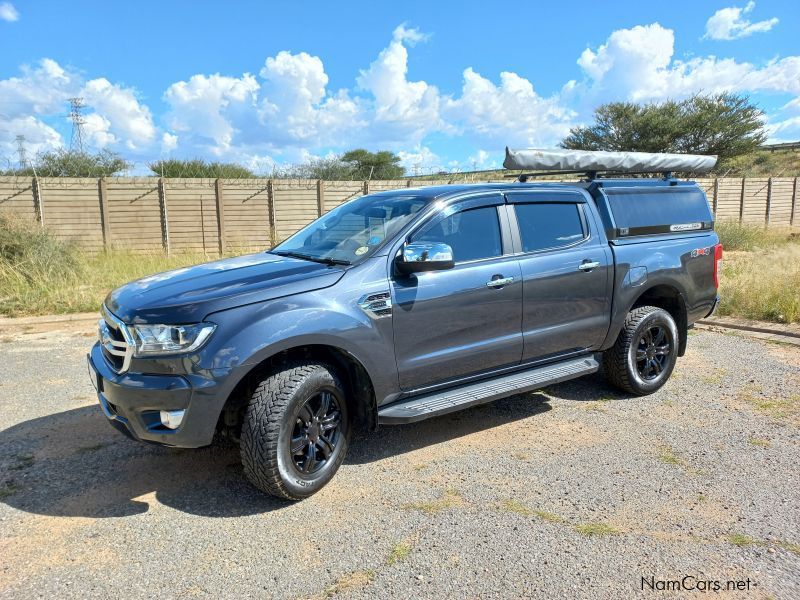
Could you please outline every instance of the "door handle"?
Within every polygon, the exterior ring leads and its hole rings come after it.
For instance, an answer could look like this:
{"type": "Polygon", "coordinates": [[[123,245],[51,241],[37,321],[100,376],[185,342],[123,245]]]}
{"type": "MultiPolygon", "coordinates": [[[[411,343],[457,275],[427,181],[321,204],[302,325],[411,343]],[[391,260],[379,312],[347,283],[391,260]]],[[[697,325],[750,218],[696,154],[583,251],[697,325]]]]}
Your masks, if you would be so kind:
{"type": "Polygon", "coordinates": [[[600,262],[594,261],[584,261],[579,265],[578,269],[584,271],[590,271],[600,266],[600,262]]]}
{"type": "Polygon", "coordinates": [[[485,286],[492,288],[497,288],[502,287],[511,283],[514,281],[514,277],[507,277],[501,278],[493,279],[487,282],[485,286]]]}

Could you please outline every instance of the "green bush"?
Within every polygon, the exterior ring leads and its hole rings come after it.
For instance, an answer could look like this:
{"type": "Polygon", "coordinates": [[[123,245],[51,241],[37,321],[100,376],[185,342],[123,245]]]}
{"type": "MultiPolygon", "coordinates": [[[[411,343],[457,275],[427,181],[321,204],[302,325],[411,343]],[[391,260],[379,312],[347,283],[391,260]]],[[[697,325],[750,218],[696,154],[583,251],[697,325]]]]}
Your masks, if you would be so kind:
{"type": "Polygon", "coordinates": [[[239,179],[254,178],[255,174],[249,168],[233,163],[210,162],[200,159],[181,160],[177,159],[165,159],[148,164],[149,169],[155,174],[162,177],[171,178],[210,178],[239,179]]]}

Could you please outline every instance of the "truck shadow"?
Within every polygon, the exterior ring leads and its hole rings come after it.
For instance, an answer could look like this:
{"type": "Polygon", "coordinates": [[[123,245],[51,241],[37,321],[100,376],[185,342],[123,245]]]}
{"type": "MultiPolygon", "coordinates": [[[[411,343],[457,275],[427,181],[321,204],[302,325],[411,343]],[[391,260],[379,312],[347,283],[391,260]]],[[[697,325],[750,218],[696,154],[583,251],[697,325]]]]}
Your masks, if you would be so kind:
{"type": "MultiPolygon", "coordinates": [[[[212,517],[229,517],[263,513],[287,507],[288,503],[262,493],[249,484],[242,471],[237,448],[172,449],[135,442],[124,437],[110,427],[97,406],[87,406],[27,421],[0,432],[0,500],[18,510],[41,515],[100,518],[131,516],[147,512],[153,501],[190,514],[212,517]]],[[[351,443],[346,464],[364,464],[550,411],[545,397],[537,394],[526,394],[416,424],[382,428],[376,432],[361,432],[351,443]]]]}

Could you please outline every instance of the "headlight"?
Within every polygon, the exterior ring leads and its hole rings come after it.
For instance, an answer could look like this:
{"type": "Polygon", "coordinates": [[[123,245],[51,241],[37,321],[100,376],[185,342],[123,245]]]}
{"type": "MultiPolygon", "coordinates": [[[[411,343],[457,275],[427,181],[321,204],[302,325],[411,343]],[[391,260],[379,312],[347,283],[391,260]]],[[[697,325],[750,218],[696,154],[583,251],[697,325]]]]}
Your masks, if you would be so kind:
{"type": "Polygon", "coordinates": [[[138,357],[175,354],[189,352],[197,349],[206,341],[216,328],[216,324],[208,323],[203,323],[192,325],[133,325],[129,327],[132,332],[135,343],[134,356],[138,357]]]}

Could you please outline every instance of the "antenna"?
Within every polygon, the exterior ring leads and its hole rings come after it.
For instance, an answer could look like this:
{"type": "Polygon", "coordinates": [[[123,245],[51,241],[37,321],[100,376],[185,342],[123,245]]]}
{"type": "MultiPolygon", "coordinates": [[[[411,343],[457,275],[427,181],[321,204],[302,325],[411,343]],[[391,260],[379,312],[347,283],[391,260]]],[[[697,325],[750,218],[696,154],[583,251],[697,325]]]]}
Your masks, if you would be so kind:
{"type": "Polygon", "coordinates": [[[72,122],[72,131],[70,149],[79,153],[84,153],[83,126],[86,122],[81,112],[85,105],[83,99],[79,97],[69,98],[70,108],[70,118],[72,122]]]}
{"type": "Polygon", "coordinates": [[[17,135],[16,138],[18,155],[19,167],[21,169],[23,169],[26,163],[26,154],[25,143],[26,139],[24,135],[17,135]]]}

